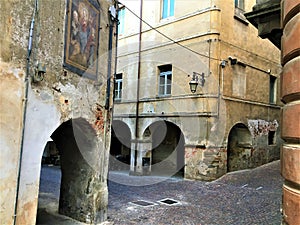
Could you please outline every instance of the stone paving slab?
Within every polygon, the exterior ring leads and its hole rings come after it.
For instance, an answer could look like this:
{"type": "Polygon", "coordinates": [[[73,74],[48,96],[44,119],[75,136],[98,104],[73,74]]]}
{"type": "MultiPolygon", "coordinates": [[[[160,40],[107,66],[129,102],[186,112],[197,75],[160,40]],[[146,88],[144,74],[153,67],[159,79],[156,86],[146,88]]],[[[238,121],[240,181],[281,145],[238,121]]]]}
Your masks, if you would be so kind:
{"type": "MultiPolygon", "coordinates": [[[[251,170],[247,170],[229,173],[214,182],[193,181],[175,178],[152,176],[143,176],[135,177],[123,172],[110,172],[109,178],[109,192],[108,221],[104,224],[117,225],[172,225],[265,225],[281,225],[281,192],[283,180],[280,175],[280,165],[279,160],[251,170]],[[162,204],[160,201],[167,198],[180,202],[178,204],[170,205],[162,204]],[[142,201],[151,202],[155,204],[145,207],[131,203],[137,201],[142,201]]],[[[50,185],[47,182],[41,185],[50,186],[52,193],[41,193],[41,198],[39,201],[39,209],[38,213],[39,225],[81,225],[85,224],[57,214],[58,200],[57,187],[59,191],[59,183],[54,184],[51,174],[48,182],[53,183],[50,185]]],[[[42,191],[47,191],[45,187],[41,187],[42,191]]],[[[53,173],[53,168],[50,173],[53,173]]]]}
{"type": "Polygon", "coordinates": [[[110,194],[109,197],[109,221],[115,224],[128,224],[163,225],[167,224],[190,225],[236,225],[277,225],[281,224],[281,214],[280,212],[282,179],[280,175],[280,169],[279,160],[255,169],[230,173],[217,180],[212,182],[192,181],[173,178],[165,180],[162,182],[155,182],[155,178],[159,181],[164,178],[156,177],[130,177],[120,173],[110,173],[114,178],[109,185],[110,194]],[[181,205],[170,206],[159,204],[148,207],[142,207],[129,204],[130,202],[140,200],[148,201],[157,203],[164,198],[169,198],[180,201],[181,205]],[[119,179],[120,183],[128,183],[125,185],[114,182],[119,179]],[[149,179],[153,181],[149,185],[149,179]]]}

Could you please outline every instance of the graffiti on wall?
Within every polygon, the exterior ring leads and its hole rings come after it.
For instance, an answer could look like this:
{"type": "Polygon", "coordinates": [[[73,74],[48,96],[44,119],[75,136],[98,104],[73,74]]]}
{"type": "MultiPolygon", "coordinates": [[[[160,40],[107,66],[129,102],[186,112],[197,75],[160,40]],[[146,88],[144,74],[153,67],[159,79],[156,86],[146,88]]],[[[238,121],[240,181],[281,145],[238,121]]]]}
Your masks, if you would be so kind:
{"type": "Polygon", "coordinates": [[[276,131],[279,125],[277,121],[277,120],[272,121],[268,121],[257,119],[259,120],[248,120],[248,127],[250,131],[252,136],[255,137],[261,136],[264,135],[268,135],[269,131],[276,131]]]}

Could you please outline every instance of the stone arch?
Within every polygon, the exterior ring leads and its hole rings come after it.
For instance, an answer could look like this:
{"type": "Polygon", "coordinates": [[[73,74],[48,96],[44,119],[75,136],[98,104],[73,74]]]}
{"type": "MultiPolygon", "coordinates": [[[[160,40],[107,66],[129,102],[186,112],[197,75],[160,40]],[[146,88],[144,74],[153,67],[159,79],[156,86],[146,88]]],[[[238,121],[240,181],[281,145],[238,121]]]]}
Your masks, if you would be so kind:
{"type": "Polygon", "coordinates": [[[184,151],[185,139],[183,134],[180,128],[175,124],[171,122],[163,120],[153,122],[145,131],[144,136],[148,135],[145,133],[151,134],[151,139],[152,147],[150,163],[152,168],[151,169],[152,173],[156,174],[171,175],[178,173],[182,176],[184,176],[184,166],[185,162],[184,157],[184,151]]]}
{"type": "Polygon", "coordinates": [[[112,122],[111,143],[110,151],[109,168],[111,170],[129,170],[130,166],[130,157],[131,151],[130,153],[131,145],[131,133],[130,129],[126,123],[120,120],[113,120],[112,122]]]}
{"type": "Polygon", "coordinates": [[[241,123],[236,123],[231,129],[228,136],[227,149],[227,170],[228,172],[240,170],[249,168],[250,164],[250,159],[252,152],[252,137],[250,132],[248,128],[245,124],[241,123]]]}
{"type": "Polygon", "coordinates": [[[99,151],[100,141],[92,125],[86,120],[82,118],[78,118],[76,119],[71,119],[61,124],[51,135],[51,137],[60,155],[61,177],[60,188],[58,212],[79,221],[87,223],[94,223],[104,221],[106,217],[107,197],[103,195],[101,189],[106,188],[106,182],[99,173],[100,169],[101,154],[104,153],[99,151]]]}

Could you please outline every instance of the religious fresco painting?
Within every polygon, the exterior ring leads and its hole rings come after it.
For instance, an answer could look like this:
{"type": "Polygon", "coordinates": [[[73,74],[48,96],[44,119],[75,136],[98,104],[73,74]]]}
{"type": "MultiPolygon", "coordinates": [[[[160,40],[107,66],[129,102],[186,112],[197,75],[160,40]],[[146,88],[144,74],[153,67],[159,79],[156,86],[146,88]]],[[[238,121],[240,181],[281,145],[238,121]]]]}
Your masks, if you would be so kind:
{"type": "Polygon", "coordinates": [[[97,65],[99,38],[98,39],[99,23],[99,5],[93,0],[68,0],[67,5],[66,31],[65,36],[65,43],[64,66],[68,69],[82,76],[87,77],[91,79],[96,79],[97,71],[97,65]]]}

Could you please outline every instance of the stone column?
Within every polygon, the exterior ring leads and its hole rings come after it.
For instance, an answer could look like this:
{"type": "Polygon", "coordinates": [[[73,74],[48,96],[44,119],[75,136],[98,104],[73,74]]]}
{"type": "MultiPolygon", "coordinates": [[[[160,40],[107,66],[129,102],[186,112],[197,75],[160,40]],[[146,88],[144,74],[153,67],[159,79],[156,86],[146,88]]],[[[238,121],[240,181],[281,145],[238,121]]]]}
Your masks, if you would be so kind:
{"type": "Polygon", "coordinates": [[[282,24],[283,28],[282,45],[282,59],[283,71],[281,85],[281,96],[282,100],[285,104],[282,111],[282,137],[285,141],[282,147],[281,156],[281,171],[285,181],[283,187],[283,224],[295,225],[300,223],[300,39],[299,41],[300,33],[300,0],[282,0],[282,24]]]}
{"type": "Polygon", "coordinates": [[[146,139],[148,140],[136,140],[132,141],[131,148],[131,160],[130,171],[130,175],[149,175],[151,172],[151,154],[152,144],[151,140],[146,139]]]}
{"type": "Polygon", "coordinates": [[[136,142],[133,140],[132,139],[131,145],[130,160],[130,169],[129,173],[130,175],[134,175],[135,171],[136,163],[135,165],[136,161],[136,142]]]}

